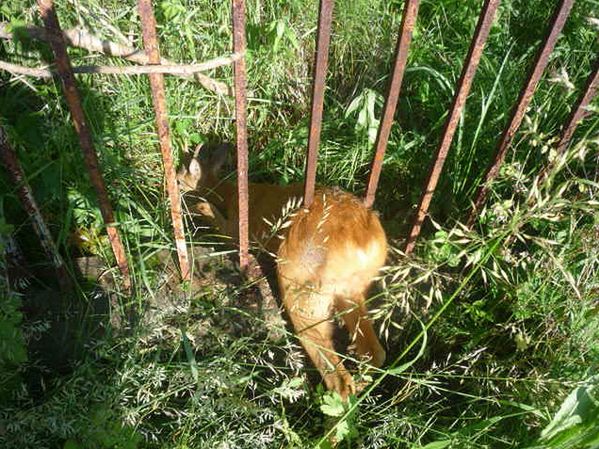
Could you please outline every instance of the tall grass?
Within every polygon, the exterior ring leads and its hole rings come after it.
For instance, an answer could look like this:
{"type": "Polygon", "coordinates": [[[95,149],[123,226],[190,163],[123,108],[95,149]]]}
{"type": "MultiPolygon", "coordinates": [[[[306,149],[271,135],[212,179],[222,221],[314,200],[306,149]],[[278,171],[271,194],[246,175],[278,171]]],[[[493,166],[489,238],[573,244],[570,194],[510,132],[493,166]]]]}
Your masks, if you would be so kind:
{"type": "MultiPolygon", "coordinates": [[[[80,313],[58,303],[45,313],[32,313],[42,298],[55,301],[37,280],[22,299],[3,286],[0,334],[13,336],[0,355],[0,442],[6,447],[180,447],[325,447],[335,439],[348,447],[473,447],[593,447],[597,442],[597,363],[599,356],[597,215],[599,122],[596,99],[565,157],[557,158],[552,146],[598,55],[597,26],[599,8],[595,0],[577,0],[489,200],[473,231],[460,224],[487,165],[557,2],[505,0],[499,9],[432,206],[431,219],[413,257],[407,259],[399,249],[438,140],[475,25],[481,1],[422,1],[376,204],[394,248],[370,304],[388,349],[389,365],[374,374],[355,361],[357,374],[372,385],[362,397],[345,405],[316,386],[319,379],[289,331],[273,342],[256,303],[254,288],[241,282],[221,243],[204,227],[194,235],[199,279],[193,290],[177,289],[168,283],[163,254],[174,250],[165,198],[148,84],[144,77],[78,77],[86,111],[139,290],[133,299],[118,294],[111,310],[113,324],[132,308],[138,311],[136,325],[127,329],[112,327],[94,312],[99,299],[82,284],[83,322],[104,322],[101,333],[73,332],[81,346],[60,370],[51,362],[57,346],[41,353],[36,342],[53,340],[53,328],[80,313]],[[543,183],[535,176],[549,160],[557,164],[543,183]],[[19,301],[28,313],[22,322],[19,301]]],[[[247,16],[251,178],[281,184],[303,179],[317,2],[247,0],[247,16]]],[[[371,160],[373,134],[380,118],[403,2],[358,0],[336,4],[318,171],[318,181],[362,194],[371,160]]],[[[93,192],[84,173],[77,141],[58,83],[0,75],[0,115],[62,252],[96,255],[113,264],[93,192]]],[[[205,0],[167,0],[155,3],[162,54],[175,61],[194,62],[229,53],[231,46],[230,3],[205,0]]],[[[206,140],[234,140],[233,101],[205,90],[192,81],[169,77],[166,81],[173,146],[178,153],[206,140]]],[[[135,2],[62,0],[55,3],[63,28],[81,25],[110,40],[141,46],[135,2]]],[[[1,173],[2,235],[15,234],[34,265],[44,260],[11,185],[1,173]]],[[[23,42],[0,42],[0,59],[34,67],[51,59],[47,46],[23,42]]],[[[0,4],[0,18],[13,24],[40,23],[34,1],[13,0],[0,4]]],[[[74,64],[125,64],[116,60],[71,49],[74,64]]],[[[231,69],[222,67],[209,75],[230,84],[231,69]]]]}

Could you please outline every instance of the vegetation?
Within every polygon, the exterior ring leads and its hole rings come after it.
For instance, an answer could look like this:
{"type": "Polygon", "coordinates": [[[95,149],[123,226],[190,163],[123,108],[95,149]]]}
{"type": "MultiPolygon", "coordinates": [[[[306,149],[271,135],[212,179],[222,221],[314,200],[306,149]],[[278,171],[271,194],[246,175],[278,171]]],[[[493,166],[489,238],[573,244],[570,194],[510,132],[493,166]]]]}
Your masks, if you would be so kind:
{"type": "MultiPolygon", "coordinates": [[[[598,55],[599,6],[595,0],[577,0],[487,203],[473,231],[461,225],[557,1],[504,0],[499,9],[431,209],[431,218],[412,258],[399,251],[439,138],[482,1],[422,0],[376,204],[394,249],[370,304],[388,348],[388,363],[381,372],[361,373],[372,381],[362,395],[346,404],[324,392],[293,335],[282,327],[280,339],[273,339],[256,304],[254,286],[243,284],[226,254],[233,251],[206,228],[189,223],[198,274],[194,288],[175,288],[168,283],[163,254],[174,250],[148,84],[146,77],[78,76],[84,104],[138,289],[133,298],[118,291],[107,299],[87,281],[81,281],[76,299],[59,298],[51,280],[38,273],[18,294],[3,281],[0,314],[0,438],[1,447],[126,448],[156,447],[195,448],[327,447],[337,441],[340,447],[473,448],[590,448],[599,446],[599,223],[598,178],[599,116],[595,99],[564,157],[555,156],[554,142],[598,55]],[[541,183],[536,174],[550,161],[555,162],[548,178],[541,183]]],[[[298,0],[247,0],[247,18],[251,178],[282,184],[303,179],[317,3],[298,0]]],[[[403,8],[403,1],[356,0],[336,4],[318,171],[319,182],[363,193],[403,8]]],[[[79,147],[58,82],[16,77],[0,71],[0,115],[60,249],[68,258],[96,256],[114,265],[94,194],[84,173],[79,147]]],[[[230,1],[166,0],[155,3],[162,54],[177,62],[202,61],[231,52],[230,1]]],[[[190,80],[168,77],[166,84],[173,144],[178,154],[205,140],[234,140],[233,99],[218,96],[190,80]]],[[[83,26],[108,40],[142,46],[135,1],[56,0],[56,6],[63,28],[83,26]]],[[[33,267],[43,265],[43,255],[7,176],[0,172],[1,236],[15,235],[33,267]]],[[[0,59],[36,67],[52,59],[48,47],[36,41],[0,41],[0,59]]],[[[40,23],[34,0],[13,0],[0,3],[0,21],[10,21],[15,31],[24,24],[40,23]]],[[[123,64],[127,62],[71,49],[73,64],[123,64]]],[[[209,74],[230,84],[231,68],[220,68],[209,74]]]]}

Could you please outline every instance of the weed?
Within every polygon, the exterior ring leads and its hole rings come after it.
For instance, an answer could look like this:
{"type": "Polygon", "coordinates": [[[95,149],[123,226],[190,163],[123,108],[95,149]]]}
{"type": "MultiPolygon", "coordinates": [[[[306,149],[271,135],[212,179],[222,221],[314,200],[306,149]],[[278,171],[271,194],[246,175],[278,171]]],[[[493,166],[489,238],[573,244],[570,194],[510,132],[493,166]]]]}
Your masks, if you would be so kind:
{"type": "MultiPolygon", "coordinates": [[[[485,207],[472,230],[461,223],[493,153],[557,1],[504,0],[499,8],[431,208],[431,216],[413,257],[406,258],[399,249],[434,152],[480,10],[481,1],[422,1],[376,202],[393,248],[370,307],[388,347],[389,365],[375,372],[350,356],[346,357],[369,387],[346,405],[312,385],[318,380],[292,335],[283,328],[280,341],[272,342],[249,287],[239,282],[221,241],[201,225],[191,241],[201,282],[197,289],[170,289],[162,254],[174,251],[148,83],[145,77],[78,76],[84,107],[139,292],[131,299],[116,292],[109,313],[96,311],[103,297],[82,287],[74,304],[54,304],[59,316],[84,308],[82,323],[100,322],[100,330],[89,337],[75,329],[83,349],[60,370],[32,348],[34,342],[54,342],[54,314],[31,314],[33,290],[47,287],[45,279],[35,278],[19,298],[3,286],[0,310],[0,443],[5,447],[137,447],[208,448],[325,447],[335,440],[340,447],[477,448],[538,447],[592,447],[597,444],[596,378],[599,358],[598,174],[599,118],[595,99],[565,155],[556,155],[554,144],[598,54],[596,0],[577,0],[485,207]],[[133,308],[138,319],[129,329],[110,326],[116,314],[126,323],[133,308]],[[553,165],[546,179],[537,176],[548,161],[553,165]]],[[[252,179],[285,184],[303,179],[317,2],[247,0],[250,161],[252,179]]],[[[404,2],[361,0],[336,4],[318,170],[318,183],[339,186],[359,194],[364,190],[404,2]]],[[[0,116],[62,253],[98,257],[112,266],[110,250],[58,82],[16,77],[0,72],[0,116]]],[[[202,0],[167,0],[155,3],[162,54],[174,61],[192,63],[231,52],[230,2],[202,0]]],[[[202,142],[234,140],[234,101],[204,89],[190,79],[165,78],[173,147],[178,154],[202,142]]],[[[142,48],[135,1],[56,0],[56,6],[63,28],[82,26],[105,39],[142,48]]],[[[1,236],[16,236],[34,267],[44,260],[13,187],[0,173],[1,236]]],[[[0,59],[36,67],[52,60],[48,47],[33,40],[0,41],[0,59]]],[[[10,22],[17,37],[23,24],[40,23],[35,2],[13,0],[0,4],[0,20],[10,22]]],[[[120,60],[70,49],[73,64],[125,64],[120,60]]],[[[230,84],[231,68],[214,69],[209,76],[230,84]]],[[[39,296],[53,305],[54,297],[44,289],[39,296]]],[[[60,342],[50,347],[50,355],[60,354],[60,342]]]]}

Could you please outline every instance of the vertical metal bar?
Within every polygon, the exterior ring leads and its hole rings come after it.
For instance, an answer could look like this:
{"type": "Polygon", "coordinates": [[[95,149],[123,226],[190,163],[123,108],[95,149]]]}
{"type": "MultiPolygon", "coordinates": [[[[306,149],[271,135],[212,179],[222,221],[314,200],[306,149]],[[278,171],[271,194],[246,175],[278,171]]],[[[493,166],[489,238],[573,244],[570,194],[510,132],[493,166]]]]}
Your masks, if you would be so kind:
{"type": "Polygon", "coordinates": [[[313,77],[312,101],[306,170],[305,175],[304,204],[308,208],[313,201],[315,188],[316,174],[316,167],[322,120],[325,83],[327,68],[333,9],[334,0],[320,0],[319,19],[313,77]]]}
{"type": "Polygon", "coordinates": [[[34,229],[39,239],[44,252],[55,268],[59,284],[63,291],[69,291],[71,288],[70,278],[63,259],[60,254],[33,195],[30,185],[26,181],[22,167],[18,160],[15,150],[9,144],[7,134],[0,125],[0,157],[5,166],[9,176],[14,184],[23,207],[28,214],[32,221],[34,229]]]}
{"type": "Polygon", "coordinates": [[[384,158],[399,96],[413,31],[416,21],[420,0],[406,0],[404,10],[395,52],[395,61],[392,76],[389,84],[388,93],[385,102],[382,120],[379,128],[375,145],[375,154],[372,162],[369,180],[364,202],[366,207],[370,207],[373,205],[384,158]]]}
{"type": "Polygon", "coordinates": [[[410,254],[415,247],[415,243],[427,214],[430,203],[450,147],[463,107],[465,103],[483,51],[500,0],[485,0],[459,81],[448,118],[443,129],[441,140],[428,176],[423,188],[421,199],[406,243],[405,250],[406,254],[410,254]]]}
{"type": "Polygon", "coordinates": [[[117,264],[123,276],[123,285],[126,291],[131,288],[131,282],[125,250],[114,222],[114,215],[101,172],[89,129],[87,125],[69,57],[66,48],[63,36],[53,4],[53,0],[36,0],[55,56],[57,70],[62,80],[63,90],[79,140],[87,169],[98,199],[100,210],[107,229],[107,233],[114,253],[117,264]]]}
{"type": "Polygon", "coordinates": [[[572,7],[574,0],[561,0],[560,4],[552,17],[550,28],[538,53],[527,81],[523,87],[511,115],[510,121],[503,133],[500,140],[493,160],[487,169],[486,173],[477,194],[467,222],[468,227],[472,226],[487,197],[489,185],[497,175],[505,157],[510,144],[521,123],[539,81],[548,62],[549,57],[553,49],[572,7]]]}
{"type": "MultiPolygon", "coordinates": [[[[191,279],[190,267],[183,225],[180,196],[172,154],[163,74],[148,74],[150,84],[158,134],[164,169],[167,191],[170,203],[170,209],[176,247],[182,279],[187,280],[191,279]]],[[[144,47],[150,64],[160,64],[160,56],[156,28],[156,23],[151,0],[138,0],[138,7],[142,28],[144,47]]]]}
{"type": "MultiPolygon", "coordinates": [[[[239,217],[239,241],[240,247],[239,251],[240,267],[243,272],[249,267],[249,240],[248,207],[249,200],[248,185],[248,150],[246,116],[246,69],[245,56],[234,63],[234,76],[237,144],[237,158],[239,217]]],[[[246,42],[245,31],[245,0],[233,0],[232,7],[233,35],[233,51],[245,55],[246,42]]]]}

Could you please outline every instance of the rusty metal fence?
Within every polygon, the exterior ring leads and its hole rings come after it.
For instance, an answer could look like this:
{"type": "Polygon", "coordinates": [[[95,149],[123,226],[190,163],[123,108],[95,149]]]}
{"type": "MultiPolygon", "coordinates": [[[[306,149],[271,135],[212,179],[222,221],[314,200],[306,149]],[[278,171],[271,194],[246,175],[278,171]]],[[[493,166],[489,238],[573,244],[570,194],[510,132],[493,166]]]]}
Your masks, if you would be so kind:
{"type": "MultiPolygon", "coordinates": [[[[93,187],[96,193],[112,249],[126,289],[132,286],[125,249],[121,240],[84,113],[74,74],[66,48],[65,38],[57,18],[52,0],[37,0],[39,8],[54,55],[57,69],[93,187]]],[[[485,0],[439,141],[405,245],[405,254],[412,253],[424,222],[465,104],[495,16],[500,0],[485,0]]],[[[246,77],[245,56],[245,0],[232,0],[233,55],[230,59],[234,66],[235,121],[236,125],[239,216],[239,260],[241,269],[246,270],[250,263],[248,217],[249,211],[246,77]]],[[[467,219],[468,227],[473,225],[487,197],[489,185],[497,175],[545,68],[551,53],[572,8],[574,0],[561,0],[557,8],[497,147],[495,155],[484,176],[467,219]]],[[[400,95],[412,35],[419,11],[419,0],[405,0],[395,53],[395,58],[376,141],[364,203],[368,208],[373,205],[387,145],[400,95]]],[[[305,176],[304,207],[310,207],[314,197],[318,151],[323,113],[325,84],[334,7],[334,0],[320,0],[320,4],[314,65],[310,121],[305,176]]],[[[139,71],[149,75],[172,221],[175,243],[182,279],[187,281],[192,273],[184,234],[179,191],[176,180],[170,141],[163,75],[168,70],[139,71]]],[[[25,210],[31,215],[42,244],[61,278],[66,276],[63,261],[53,242],[29,188],[24,182],[24,174],[4,131],[0,127],[0,155],[17,189],[25,210]]],[[[578,124],[587,115],[587,107],[599,89],[599,57],[590,76],[564,127],[556,148],[558,154],[565,151],[578,124]]],[[[158,48],[155,20],[151,0],[137,0],[148,64],[164,67],[158,48]]],[[[546,174],[547,166],[540,174],[546,174]]]]}

